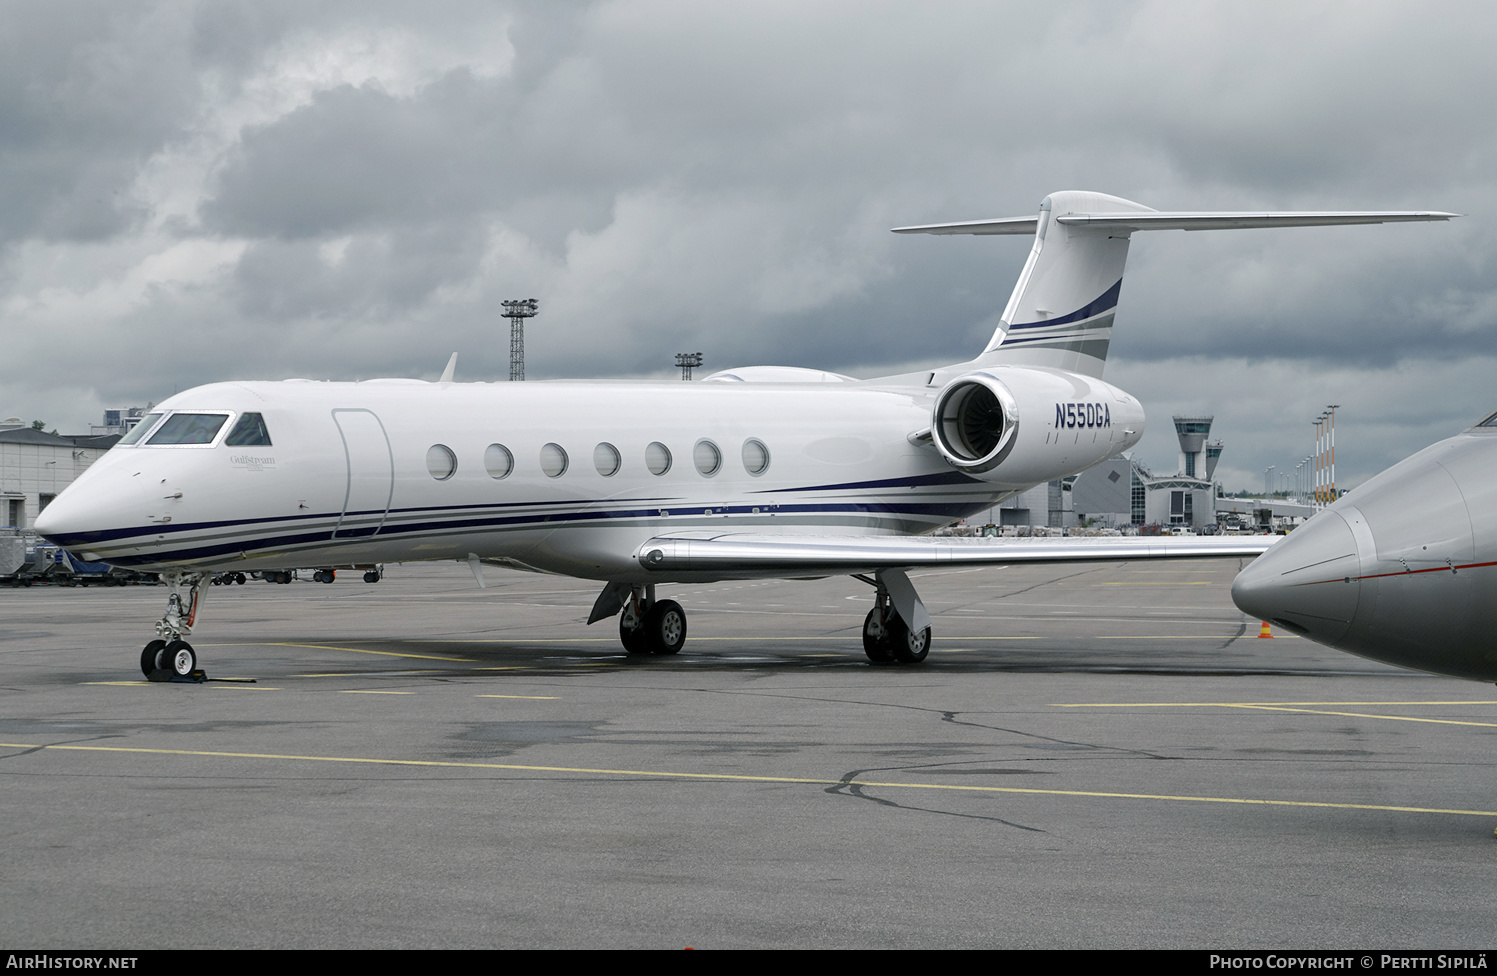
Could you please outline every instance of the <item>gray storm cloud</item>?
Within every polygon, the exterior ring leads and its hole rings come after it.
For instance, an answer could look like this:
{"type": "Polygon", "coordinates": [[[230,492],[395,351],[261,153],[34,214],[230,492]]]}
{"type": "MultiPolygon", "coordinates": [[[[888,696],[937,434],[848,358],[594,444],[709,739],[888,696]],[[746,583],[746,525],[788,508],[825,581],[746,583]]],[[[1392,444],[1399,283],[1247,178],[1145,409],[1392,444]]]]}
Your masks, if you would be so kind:
{"type": "Polygon", "coordinates": [[[501,299],[536,296],[543,304],[528,344],[530,377],[669,375],[673,352],[700,348],[713,368],[765,361],[872,375],[969,357],[986,341],[1029,247],[1019,239],[895,238],[890,225],[1030,213],[1050,190],[1092,188],[1165,209],[1448,209],[1470,215],[1450,224],[1138,236],[1124,285],[1108,376],[1142,398],[1153,420],[1140,455],[1160,467],[1174,463],[1170,412],[1213,412],[1228,447],[1218,474],[1229,488],[1261,485],[1265,466],[1291,467],[1310,450],[1312,416],[1338,401],[1338,459],[1351,483],[1496,408],[1497,292],[1492,283],[1494,20],[1488,5],[1327,4],[1309,5],[723,3],[188,4],[184,3],[12,4],[0,24],[0,300],[7,355],[0,358],[1,411],[80,430],[106,405],[142,404],[195,384],[229,378],[435,376],[453,349],[463,353],[459,377],[488,380],[506,375],[501,299]]]}

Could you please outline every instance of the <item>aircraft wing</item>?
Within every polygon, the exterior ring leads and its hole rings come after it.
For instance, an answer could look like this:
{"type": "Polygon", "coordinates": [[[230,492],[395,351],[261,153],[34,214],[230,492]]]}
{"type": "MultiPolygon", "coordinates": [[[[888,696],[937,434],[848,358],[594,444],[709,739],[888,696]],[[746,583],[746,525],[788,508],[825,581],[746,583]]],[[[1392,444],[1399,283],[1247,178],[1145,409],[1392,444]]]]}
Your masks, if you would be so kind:
{"type": "Polygon", "coordinates": [[[945,537],[820,537],[733,532],[685,531],[650,539],[638,549],[637,559],[645,569],[657,572],[708,572],[730,577],[740,574],[751,576],[870,573],[885,569],[944,566],[1205,557],[1255,557],[1268,549],[1279,536],[1130,537],[1010,539],[945,537]]]}

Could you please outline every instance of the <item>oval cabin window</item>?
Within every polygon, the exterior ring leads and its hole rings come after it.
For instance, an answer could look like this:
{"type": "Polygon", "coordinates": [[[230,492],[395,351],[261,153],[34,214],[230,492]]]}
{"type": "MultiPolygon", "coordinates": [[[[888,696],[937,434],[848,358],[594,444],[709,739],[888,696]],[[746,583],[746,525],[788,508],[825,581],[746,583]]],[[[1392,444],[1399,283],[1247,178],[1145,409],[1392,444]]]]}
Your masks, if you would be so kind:
{"type": "Polygon", "coordinates": [[[504,479],[512,473],[514,465],[513,454],[503,445],[495,443],[488,446],[485,451],[484,459],[487,472],[492,479],[504,479]]]}
{"type": "Polygon", "coordinates": [[[617,473],[621,466],[621,456],[619,450],[611,444],[604,442],[596,446],[594,452],[594,459],[595,467],[599,474],[608,477],[617,473]]]}
{"type": "Polygon", "coordinates": [[[672,454],[666,446],[658,442],[652,442],[646,447],[645,456],[647,469],[654,475],[663,475],[670,470],[672,462],[672,454]]]}
{"type": "Polygon", "coordinates": [[[762,475],[768,468],[770,459],[768,448],[759,439],[750,439],[745,441],[742,450],[742,459],[745,470],[750,474],[756,476],[762,475]]]}
{"type": "Polygon", "coordinates": [[[453,476],[457,467],[457,459],[452,450],[443,444],[436,444],[430,447],[426,455],[426,461],[429,473],[435,480],[444,481],[453,476]]]}
{"type": "Polygon", "coordinates": [[[553,443],[547,443],[541,450],[540,456],[542,472],[548,477],[557,478],[564,474],[568,467],[568,455],[560,445],[553,443]]]}
{"type": "Polygon", "coordinates": [[[705,477],[710,477],[716,474],[721,466],[721,453],[716,444],[709,440],[704,439],[697,442],[693,452],[693,458],[696,469],[705,477]]]}

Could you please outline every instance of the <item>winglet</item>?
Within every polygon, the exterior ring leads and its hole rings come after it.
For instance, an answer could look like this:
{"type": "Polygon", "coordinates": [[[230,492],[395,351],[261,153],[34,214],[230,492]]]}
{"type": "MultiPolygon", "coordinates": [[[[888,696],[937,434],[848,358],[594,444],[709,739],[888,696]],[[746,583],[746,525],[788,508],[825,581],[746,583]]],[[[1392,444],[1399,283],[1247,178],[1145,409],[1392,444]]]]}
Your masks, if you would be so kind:
{"type": "Polygon", "coordinates": [[[453,352],[441,377],[438,383],[445,384],[449,384],[454,381],[455,369],[458,358],[458,352],[453,352]]]}

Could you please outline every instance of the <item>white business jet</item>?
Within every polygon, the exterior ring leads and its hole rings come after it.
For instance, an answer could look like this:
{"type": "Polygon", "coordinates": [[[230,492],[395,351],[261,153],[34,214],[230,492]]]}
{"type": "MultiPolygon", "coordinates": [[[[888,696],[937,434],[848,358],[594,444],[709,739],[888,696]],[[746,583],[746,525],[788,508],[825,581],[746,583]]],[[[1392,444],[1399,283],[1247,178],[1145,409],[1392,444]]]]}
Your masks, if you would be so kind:
{"type": "Polygon", "coordinates": [[[1034,245],[992,339],[975,359],[939,369],[867,380],[801,368],[753,367],[719,372],[698,383],[455,383],[452,362],[439,382],[383,378],[361,382],[229,382],[197,387],[166,400],[38,516],[37,532],[85,558],[161,574],[170,589],[167,609],[141,656],[142,671],[191,675],[198,662],[188,642],[214,572],[284,571],[296,566],[355,567],[410,560],[467,559],[482,585],[481,562],[604,581],[588,623],[618,615],[622,644],[631,653],[675,654],[686,637],[686,616],[678,602],[656,598],[656,584],[847,574],[875,587],[862,638],[871,661],[918,663],[930,647],[930,617],[905,572],[912,567],[1165,556],[1257,554],[1266,542],[1250,538],[1061,540],[1015,545],[922,536],[1030,487],[1077,473],[1138,443],[1145,426],[1138,400],[1101,379],[1131,234],[1139,230],[1278,227],[1448,219],[1446,213],[1166,213],[1100,193],[1072,191],[1047,196],[1034,216],[897,228],[897,234],[1034,234],[1034,245]]]}

